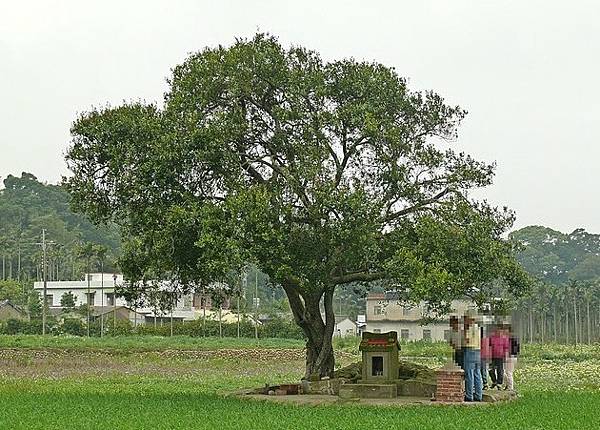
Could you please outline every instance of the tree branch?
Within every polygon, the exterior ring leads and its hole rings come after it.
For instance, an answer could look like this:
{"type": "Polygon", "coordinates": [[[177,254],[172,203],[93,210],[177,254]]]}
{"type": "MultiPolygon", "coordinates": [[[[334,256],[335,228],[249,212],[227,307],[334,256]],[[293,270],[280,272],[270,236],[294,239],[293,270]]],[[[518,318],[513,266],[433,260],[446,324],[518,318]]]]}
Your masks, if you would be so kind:
{"type": "Polygon", "coordinates": [[[429,205],[436,203],[445,196],[452,192],[452,189],[447,188],[430,198],[422,201],[412,206],[403,209],[397,212],[390,214],[384,218],[384,222],[389,222],[399,218],[410,213],[413,213],[422,210],[426,210],[430,209],[429,205]]]}
{"type": "Polygon", "coordinates": [[[354,282],[368,282],[377,280],[385,278],[385,273],[381,272],[368,273],[366,272],[358,272],[356,273],[349,273],[335,277],[331,277],[331,283],[336,285],[354,282]]]}

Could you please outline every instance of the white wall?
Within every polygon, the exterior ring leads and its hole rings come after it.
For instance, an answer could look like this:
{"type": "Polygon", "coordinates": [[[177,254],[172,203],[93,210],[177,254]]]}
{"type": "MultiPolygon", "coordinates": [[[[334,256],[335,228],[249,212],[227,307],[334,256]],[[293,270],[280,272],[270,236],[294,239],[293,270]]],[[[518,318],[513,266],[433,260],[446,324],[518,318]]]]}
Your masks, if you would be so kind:
{"type": "MultiPolygon", "coordinates": [[[[397,300],[384,299],[380,297],[373,296],[382,296],[382,294],[375,294],[366,298],[366,317],[367,321],[415,321],[427,316],[425,301],[416,306],[409,306],[402,303],[397,300]]],[[[463,314],[467,308],[474,306],[471,302],[462,300],[453,300],[451,303],[451,312],[463,314]]],[[[440,317],[446,319],[449,317],[445,315],[440,317]]]]}
{"type": "MultiPolygon", "coordinates": [[[[47,281],[47,296],[52,296],[52,302],[51,307],[60,307],[60,301],[63,294],[69,292],[73,293],[77,306],[87,303],[87,297],[88,287],[86,279],[79,281],[47,281]]],[[[112,274],[104,274],[104,281],[102,282],[100,274],[90,274],[90,281],[89,292],[94,293],[94,301],[93,306],[109,306],[107,294],[112,294],[114,290],[114,282],[112,274]],[[101,300],[104,294],[104,302],[101,300]],[[102,284],[104,287],[102,291],[102,284]]],[[[190,293],[187,297],[179,297],[175,309],[192,311],[192,298],[190,293]]],[[[43,295],[43,282],[34,282],[34,290],[43,295]]],[[[127,306],[127,302],[123,298],[117,297],[116,302],[116,306],[127,306]]],[[[123,282],[122,276],[117,276],[117,285],[123,282]]]]}
{"type": "Polygon", "coordinates": [[[357,328],[355,323],[350,320],[346,318],[338,323],[336,325],[334,332],[334,336],[339,336],[343,337],[350,336],[357,336],[357,328]]]}
{"type": "MultiPolygon", "coordinates": [[[[82,305],[87,303],[87,289],[82,289],[70,288],[47,288],[47,296],[52,296],[52,300],[51,307],[60,307],[61,296],[66,293],[71,292],[75,298],[76,306],[82,305]]],[[[94,306],[102,306],[102,295],[101,297],[102,290],[99,288],[90,288],[90,292],[95,293],[94,298],[94,306]]],[[[113,287],[104,287],[104,306],[108,306],[107,294],[113,294],[113,287]]],[[[117,298],[116,305],[119,306],[126,306],[126,301],[122,298],[117,298]]],[[[43,287],[38,289],[36,285],[35,290],[42,294],[43,294],[43,287]]]]}
{"type": "Polygon", "coordinates": [[[431,330],[431,341],[444,341],[444,331],[450,329],[447,323],[435,324],[430,324],[421,326],[419,323],[396,321],[368,321],[365,331],[372,332],[382,332],[397,331],[399,340],[401,339],[401,334],[403,329],[408,330],[409,336],[408,340],[410,341],[423,340],[423,330],[431,330]]]}

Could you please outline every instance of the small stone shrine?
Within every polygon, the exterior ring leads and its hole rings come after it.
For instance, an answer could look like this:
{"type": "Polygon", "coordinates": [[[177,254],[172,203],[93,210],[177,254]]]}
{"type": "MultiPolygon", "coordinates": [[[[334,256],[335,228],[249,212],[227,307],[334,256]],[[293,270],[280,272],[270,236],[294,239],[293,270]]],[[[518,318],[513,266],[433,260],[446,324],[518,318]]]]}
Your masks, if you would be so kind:
{"type": "MultiPolygon", "coordinates": [[[[464,395],[464,371],[451,362],[439,369],[434,370],[422,365],[399,360],[400,347],[396,331],[385,333],[377,333],[363,332],[359,350],[362,354],[362,361],[337,370],[329,377],[314,380],[305,379],[299,384],[266,385],[259,389],[244,391],[244,395],[250,395],[257,398],[266,395],[275,400],[303,404],[320,404],[342,402],[355,402],[378,405],[422,404],[441,403],[463,403],[464,395]]],[[[494,402],[516,399],[515,391],[492,391],[483,392],[483,402],[494,402]]]]}
{"type": "Polygon", "coordinates": [[[362,362],[361,383],[381,383],[390,382],[398,379],[398,375],[399,353],[400,347],[397,336],[397,332],[393,331],[385,333],[377,333],[363,332],[359,349],[362,353],[362,362]]]}

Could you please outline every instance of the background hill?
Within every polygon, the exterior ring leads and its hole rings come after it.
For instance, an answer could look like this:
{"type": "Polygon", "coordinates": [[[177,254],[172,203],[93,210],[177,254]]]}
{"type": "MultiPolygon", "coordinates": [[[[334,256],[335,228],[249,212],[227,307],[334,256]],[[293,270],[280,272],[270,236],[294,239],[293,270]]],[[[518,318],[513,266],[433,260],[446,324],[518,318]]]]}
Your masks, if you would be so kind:
{"type": "Polygon", "coordinates": [[[544,281],[554,284],[561,284],[571,279],[581,281],[592,281],[600,278],[600,234],[589,233],[582,229],[578,229],[569,234],[564,233],[542,226],[529,226],[516,231],[511,234],[511,238],[520,241],[524,248],[518,255],[518,259],[525,269],[532,275],[544,281]]]}
{"type": "Polygon", "coordinates": [[[78,246],[85,243],[103,244],[109,248],[106,270],[111,270],[111,263],[119,252],[120,242],[118,231],[112,226],[97,227],[81,215],[73,213],[69,208],[70,196],[60,185],[45,184],[38,181],[34,174],[22,173],[21,177],[9,176],[3,180],[4,187],[0,192],[0,275],[2,280],[32,280],[39,279],[41,272],[41,249],[42,229],[46,229],[46,239],[55,243],[48,247],[49,279],[79,279],[84,271],[83,263],[77,256],[78,246]]]}

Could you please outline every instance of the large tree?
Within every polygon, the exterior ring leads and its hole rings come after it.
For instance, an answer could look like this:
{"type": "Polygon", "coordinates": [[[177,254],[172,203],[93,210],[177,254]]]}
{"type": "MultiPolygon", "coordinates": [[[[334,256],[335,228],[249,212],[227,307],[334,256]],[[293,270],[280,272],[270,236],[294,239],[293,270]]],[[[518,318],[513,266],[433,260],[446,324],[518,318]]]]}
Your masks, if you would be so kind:
{"type": "Polygon", "coordinates": [[[516,291],[526,280],[514,262],[512,245],[501,238],[513,221],[512,212],[469,200],[466,191],[490,184],[495,168],[449,148],[466,111],[447,105],[437,93],[411,91],[391,67],[349,59],[325,63],[316,52],[300,47],[283,48],[273,36],[258,34],[251,40],[239,40],[230,47],[204,49],[173,69],[163,106],[131,102],[115,108],[94,109],[81,115],[74,123],[67,161],[73,175],[67,181],[77,207],[98,222],[112,220],[121,226],[125,241],[122,268],[132,280],[158,276],[174,278],[183,288],[199,281],[218,280],[245,262],[251,261],[285,290],[296,322],[307,336],[307,374],[329,375],[335,366],[331,340],[334,327],[333,295],[335,287],[360,282],[404,290],[412,300],[426,300],[433,309],[443,310],[451,298],[476,294],[489,282],[502,280],[516,291]]]}

